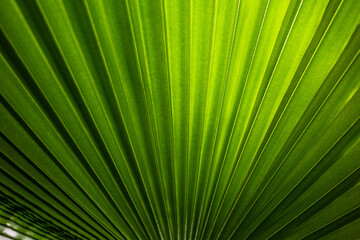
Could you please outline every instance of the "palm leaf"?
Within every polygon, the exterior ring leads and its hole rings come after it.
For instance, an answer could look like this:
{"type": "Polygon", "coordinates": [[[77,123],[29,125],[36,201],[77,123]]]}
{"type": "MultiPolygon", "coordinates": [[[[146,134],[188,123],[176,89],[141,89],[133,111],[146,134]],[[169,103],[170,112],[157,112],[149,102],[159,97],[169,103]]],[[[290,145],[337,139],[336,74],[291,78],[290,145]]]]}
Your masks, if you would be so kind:
{"type": "Polygon", "coordinates": [[[0,126],[1,130],[0,151],[0,230],[5,239],[297,239],[356,239],[360,237],[360,26],[360,2],[356,0],[274,0],[202,1],[158,0],[154,1],[112,0],[1,0],[0,5],[0,69],[1,93],[0,126]]]}

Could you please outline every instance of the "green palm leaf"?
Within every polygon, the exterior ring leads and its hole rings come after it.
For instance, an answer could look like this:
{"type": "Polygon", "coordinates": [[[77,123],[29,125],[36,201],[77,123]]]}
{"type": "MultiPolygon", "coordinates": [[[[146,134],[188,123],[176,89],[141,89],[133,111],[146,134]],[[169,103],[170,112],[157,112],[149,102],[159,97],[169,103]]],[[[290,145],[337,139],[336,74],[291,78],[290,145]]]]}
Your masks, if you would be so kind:
{"type": "Polygon", "coordinates": [[[0,77],[1,85],[0,126],[1,130],[0,151],[0,228],[2,239],[327,239],[359,239],[360,230],[360,2],[356,0],[271,0],[201,1],[159,0],[153,1],[119,0],[0,0],[0,77]]]}

